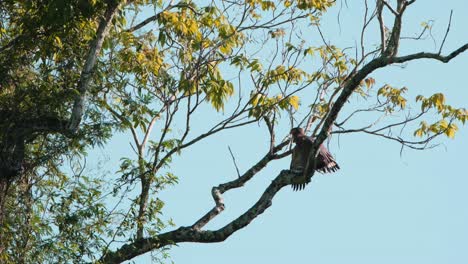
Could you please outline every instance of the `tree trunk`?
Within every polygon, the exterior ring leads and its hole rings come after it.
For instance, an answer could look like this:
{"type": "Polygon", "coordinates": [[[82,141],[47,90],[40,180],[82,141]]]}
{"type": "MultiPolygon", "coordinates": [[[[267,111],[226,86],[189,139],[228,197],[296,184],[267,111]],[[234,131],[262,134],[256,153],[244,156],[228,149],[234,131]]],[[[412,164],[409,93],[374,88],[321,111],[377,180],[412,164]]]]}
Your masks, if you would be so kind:
{"type": "Polygon", "coordinates": [[[4,234],[6,233],[4,229],[5,227],[5,218],[8,214],[6,206],[6,200],[8,196],[8,192],[11,185],[14,180],[20,178],[22,173],[25,153],[24,137],[18,133],[12,133],[3,135],[3,142],[0,142],[0,256],[5,249],[5,239],[4,234]]]}
{"type": "Polygon", "coordinates": [[[4,219],[6,214],[5,209],[5,201],[7,196],[7,192],[10,184],[9,180],[3,175],[0,175],[0,255],[2,254],[5,248],[4,244],[5,240],[4,236],[5,232],[4,230],[5,226],[4,219]]]}

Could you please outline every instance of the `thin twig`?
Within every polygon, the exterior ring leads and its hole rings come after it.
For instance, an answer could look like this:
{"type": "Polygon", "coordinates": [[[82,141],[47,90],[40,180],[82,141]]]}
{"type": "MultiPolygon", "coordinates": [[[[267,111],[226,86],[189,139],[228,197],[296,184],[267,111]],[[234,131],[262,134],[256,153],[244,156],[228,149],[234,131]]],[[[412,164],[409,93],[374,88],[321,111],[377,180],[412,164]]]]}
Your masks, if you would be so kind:
{"type": "Polygon", "coordinates": [[[234,165],[239,179],[241,177],[239,169],[237,164],[236,161],[235,157],[229,145],[228,148],[228,149],[232,158],[234,165]]]}
{"type": "Polygon", "coordinates": [[[443,47],[447,37],[450,30],[451,22],[452,18],[453,10],[451,10],[448,24],[447,29],[445,33],[445,35],[443,39],[442,43],[438,52],[438,54],[441,54],[443,47]]]}

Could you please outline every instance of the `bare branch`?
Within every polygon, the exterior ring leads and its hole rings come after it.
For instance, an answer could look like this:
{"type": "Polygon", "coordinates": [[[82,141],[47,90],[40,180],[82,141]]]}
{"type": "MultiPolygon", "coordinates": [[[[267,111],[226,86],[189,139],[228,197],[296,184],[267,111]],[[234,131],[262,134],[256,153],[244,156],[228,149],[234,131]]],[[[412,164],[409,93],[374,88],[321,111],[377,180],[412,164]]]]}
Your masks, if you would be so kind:
{"type": "MultiPolygon", "coordinates": [[[[145,146],[151,134],[152,129],[156,121],[159,117],[159,113],[163,111],[162,109],[160,112],[153,117],[149,124],[147,128],[147,130],[145,134],[141,144],[141,148],[145,148],[145,146]]],[[[164,106],[163,110],[165,108],[164,106]]]]}
{"type": "Polygon", "coordinates": [[[451,22],[452,20],[453,10],[451,10],[448,24],[447,29],[445,33],[444,37],[439,50],[438,54],[441,54],[443,47],[445,43],[447,37],[450,30],[451,22]]]}
{"type": "Polygon", "coordinates": [[[383,17],[383,5],[384,1],[382,0],[378,0],[377,3],[377,15],[379,23],[380,34],[381,38],[381,53],[383,54],[386,49],[386,41],[385,29],[385,25],[383,17]]]}
{"type": "Polygon", "coordinates": [[[382,3],[396,16],[400,15],[399,14],[386,0],[381,0],[382,3]]]}
{"type": "MultiPolygon", "coordinates": [[[[364,17],[364,23],[362,28],[360,37],[361,47],[361,56],[364,57],[365,52],[364,37],[367,26],[368,26],[375,16],[375,13],[371,15],[372,16],[368,19],[367,20],[368,12],[368,5],[367,1],[368,0],[364,1],[365,8],[364,17]]],[[[378,7],[377,9],[377,16],[378,14],[378,7]]],[[[380,20],[380,17],[379,18],[380,20]]]]}
{"type": "Polygon", "coordinates": [[[215,231],[203,231],[190,227],[181,227],[175,230],[158,235],[160,236],[141,239],[127,244],[112,252],[109,252],[100,259],[99,263],[119,263],[158,248],[183,242],[196,242],[207,243],[220,242],[225,240],[235,232],[245,227],[258,216],[271,206],[274,197],[283,187],[292,184],[296,175],[287,170],[282,170],[266,189],[258,201],[249,209],[243,214],[225,226],[215,231]]]}
{"type": "Polygon", "coordinates": [[[335,123],[336,126],[340,127],[346,123],[348,121],[356,114],[360,112],[364,112],[379,111],[384,111],[378,108],[380,108],[387,104],[386,103],[382,103],[373,107],[365,109],[359,109],[354,111],[347,117],[342,121],[338,123],[335,123]]]}
{"type": "MultiPolygon", "coordinates": [[[[446,56],[442,56],[438,54],[423,52],[400,57],[388,58],[390,57],[380,57],[374,59],[365,65],[350,78],[347,81],[344,85],[341,93],[334,103],[325,120],[318,135],[315,140],[311,150],[305,171],[308,171],[308,167],[315,165],[310,162],[315,162],[316,159],[314,158],[317,154],[319,146],[323,143],[328,136],[331,127],[335,122],[338,114],[346,103],[353,92],[359,85],[369,74],[378,69],[394,63],[402,63],[413,60],[426,58],[438,60],[446,63],[468,49],[468,43],[446,56]]],[[[308,175],[304,175],[306,181],[309,181],[313,174],[308,175]]]]}
{"type": "Polygon", "coordinates": [[[443,56],[439,54],[433,53],[422,52],[404,56],[398,57],[391,59],[392,63],[402,63],[418,59],[434,59],[440,61],[444,63],[448,63],[448,62],[462,53],[467,50],[468,50],[468,43],[467,43],[446,56],[443,56]]]}
{"type": "Polygon", "coordinates": [[[391,129],[397,127],[402,127],[402,130],[409,123],[418,119],[428,112],[424,111],[414,116],[405,118],[405,120],[387,125],[373,130],[368,130],[374,126],[377,122],[361,128],[355,129],[344,129],[340,124],[336,124],[341,130],[331,132],[331,134],[359,133],[366,133],[372,135],[382,137],[391,140],[396,141],[404,146],[414,149],[421,150],[428,148],[428,143],[437,136],[438,136],[444,133],[439,133],[435,136],[428,137],[427,139],[419,141],[412,141],[406,140],[401,137],[401,131],[399,136],[396,137],[391,135],[391,129]],[[420,145],[424,145],[421,148],[420,145]]]}
{"type": "Polygon", "coordinates": [[[258,162],[237,179],[220,185],[212,188],[212,195],[215,202],[215,207],[202,217],[194,224],[192,226],[193,229],[199,230],[204,226],[211,220],[224,210],[224,206],[223,199],[221,195],[225,192],[232,189],[241,187],[252,178],[256,174],[261,170],[272,160],[282,158],[286,156],[280,156],[273,154],[279,151],[286,146],[290,142],[286,141],[277,146],[273,149],[274,153],[269,152],[258,162]]]}
{"type": "Polygon", "coordinates": [[[269,118],[270,117],[265,116],[264,119],[265,122],[269,132],[270,136],[270,152],[273,153],[273,151],[275,143],[275,134],[274,129],[275,115],[274,113],[273,120],[272,122],[269,118]]]}
{"type": "Polygon", "coordinates": [[[237,174],[239,178],[241,177],[238,166],[237,167],[237,163],[234,155],[229,145],[228,148],[228,149],[232,158],[237,174]]]}
{"type": "Polygon", "coordinates": [[[395,16],[391,34],[389,39],[388,42],[387,48],[385,50],[383,54],[385,56],[392,57],[397,55],[399,47],[400,35],[401,33],[402,17],[407,6],[407,4],[406,0],[398,0],[397,3],[397,13],[399,13],[395,16]]]}

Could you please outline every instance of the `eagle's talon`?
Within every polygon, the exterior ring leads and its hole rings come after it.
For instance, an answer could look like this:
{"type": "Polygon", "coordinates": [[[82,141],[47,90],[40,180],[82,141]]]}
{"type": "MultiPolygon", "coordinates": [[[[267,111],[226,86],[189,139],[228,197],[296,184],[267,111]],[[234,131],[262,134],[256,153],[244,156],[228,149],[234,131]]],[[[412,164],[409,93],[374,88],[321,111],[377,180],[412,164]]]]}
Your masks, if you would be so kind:
{"type": "Polygon", "coordinates": [[[297,191],[305,189],[305,187],[310,181],[310,179],[305,179],[303,176],[302,172],[294,172],[296,175],[292,180],[291,186],[294,191],[297,191]]]}

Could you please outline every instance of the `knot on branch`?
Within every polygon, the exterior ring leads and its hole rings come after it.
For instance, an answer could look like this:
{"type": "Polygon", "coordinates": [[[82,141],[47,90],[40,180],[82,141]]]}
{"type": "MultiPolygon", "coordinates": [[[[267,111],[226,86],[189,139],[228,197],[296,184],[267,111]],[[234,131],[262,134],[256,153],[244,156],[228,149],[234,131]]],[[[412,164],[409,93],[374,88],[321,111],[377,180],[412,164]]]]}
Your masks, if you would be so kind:
{"type": "Polygon", "coordinates": [[[215,202],[218,213],[224,210],[225,207],[224,202],[224,201],[221,195],[222,195],[222,191],[220,191],[217,187],[213,187],[212,190],[212,196],[215,202]]]}

